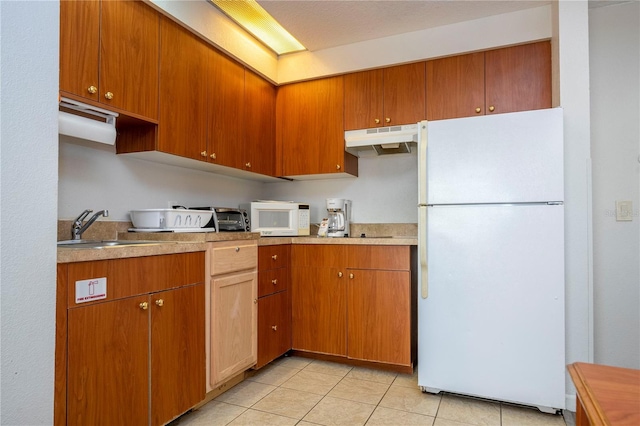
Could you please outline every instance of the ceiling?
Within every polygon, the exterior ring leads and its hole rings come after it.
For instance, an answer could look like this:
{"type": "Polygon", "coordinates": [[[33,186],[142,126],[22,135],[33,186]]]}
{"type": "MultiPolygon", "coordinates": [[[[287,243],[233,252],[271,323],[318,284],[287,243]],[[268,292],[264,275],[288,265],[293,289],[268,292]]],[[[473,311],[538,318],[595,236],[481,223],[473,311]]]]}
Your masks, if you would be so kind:
{"type": "MultiPolygon", "coordinates": [[[[551,4],[551,0],[367,0],[256,0],[266,10],[310,51],[315,51],[332,47],[385,37],[465,21],[551,4]]],[[[626,2],[614,0],[589,0],[589,7],[593,7],[626,2]]]]}
{"type": "Polygon", "coordinates": [[[310,51],[315,51],[327,48],[445,25],[550,4],[550,0],[398,0],[274,0],[258,0],[259,4],[266,10],[310,51]]]}

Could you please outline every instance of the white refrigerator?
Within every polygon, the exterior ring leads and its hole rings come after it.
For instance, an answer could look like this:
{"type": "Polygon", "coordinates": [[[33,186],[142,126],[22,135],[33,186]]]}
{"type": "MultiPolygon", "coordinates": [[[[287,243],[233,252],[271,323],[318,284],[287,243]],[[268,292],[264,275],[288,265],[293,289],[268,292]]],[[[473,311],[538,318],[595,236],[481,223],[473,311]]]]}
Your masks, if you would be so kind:
{"type": "Polygon", "coordinates": [[[418,159],[419,165],[419,207],[418,384],[423,391],[434,393],[443,391],[538,407],[541,411],[551,412],[565,407],[565,346],[563,132],[562,108],[550,109],[419,123],[418,159]]]}

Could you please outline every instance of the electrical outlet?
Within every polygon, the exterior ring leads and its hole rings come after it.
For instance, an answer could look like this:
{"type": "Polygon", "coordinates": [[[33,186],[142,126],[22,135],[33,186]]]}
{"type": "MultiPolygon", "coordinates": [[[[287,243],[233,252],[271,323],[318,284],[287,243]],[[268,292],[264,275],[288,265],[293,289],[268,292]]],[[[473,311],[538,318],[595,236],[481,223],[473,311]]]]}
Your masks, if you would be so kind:
{"type": "Polygon", "coordinates": [[[632,201],[616,201],[616,221],[633,221],[633,216],[632,201]]]}

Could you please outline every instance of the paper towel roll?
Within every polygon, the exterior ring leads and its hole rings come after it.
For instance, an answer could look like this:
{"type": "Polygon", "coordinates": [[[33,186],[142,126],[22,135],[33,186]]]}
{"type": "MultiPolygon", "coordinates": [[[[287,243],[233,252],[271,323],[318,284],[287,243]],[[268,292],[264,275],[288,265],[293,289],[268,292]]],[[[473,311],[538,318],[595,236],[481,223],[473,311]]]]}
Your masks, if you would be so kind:
{"type": "Polygon", "coordinates": [[[79,116],[62,111],[59,111],[59,134],[70,136],[81,139],[98,142],[111,145],[115,145],[116,135],[116,130],[114,125],[79,116]]]}

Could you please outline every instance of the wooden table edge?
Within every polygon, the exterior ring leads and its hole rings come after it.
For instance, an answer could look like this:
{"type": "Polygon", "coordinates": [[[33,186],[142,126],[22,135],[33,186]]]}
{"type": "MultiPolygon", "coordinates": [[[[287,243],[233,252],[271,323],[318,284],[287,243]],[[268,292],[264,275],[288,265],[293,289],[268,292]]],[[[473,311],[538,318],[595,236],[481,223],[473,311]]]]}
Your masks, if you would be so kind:
{"type": "Polygon", "coordinates": [[[601,407],[596,401],[594,396],[590,389],[586,384],[580,365],[585,363],[577,362],[567,366],[567,368],[573,381],[577,391],[576,412],[579,410],[578,404],[582,404],[582,407],[591,425],[610,425],[601,407]]]}

